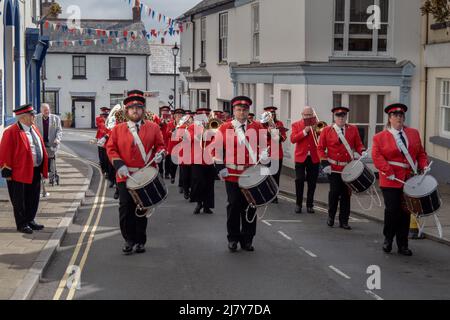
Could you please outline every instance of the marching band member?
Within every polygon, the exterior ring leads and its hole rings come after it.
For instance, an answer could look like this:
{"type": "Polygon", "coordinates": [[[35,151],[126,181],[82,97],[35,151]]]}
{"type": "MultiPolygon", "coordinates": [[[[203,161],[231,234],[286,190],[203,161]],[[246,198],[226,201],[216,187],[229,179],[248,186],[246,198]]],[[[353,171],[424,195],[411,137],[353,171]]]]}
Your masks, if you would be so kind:
{"type": "MultiPolygon", "coordinates": [[[[190,196],[192,184],[192,165],[190,156],[186,161],[183,155],[183,148],[179,151],[179,155],[178,163],[180,168],[179,185],[180,189],[180,193],[183,193],[186,200],[190,199],[190,196]]],[[[190,148],[190,137],[188,131],[189,123],[182,124],[178,124],[175,133],[176,138],[172,137],[172,138],[182,143],[186,143],[190,148]],[[186,141],[182,140],[186,137],[186,141]]],[[[185,110],[185,114],[193,117],[195,113],[189,110],[185,110]]]]}
{"type": "MultiPolygon", "coordinates": [[[[171,109],[167,106],[163,106],[159,109],[160,113],[159,115],[161,120],[160,127],[163,137],[166,148],[167,148],[169,143],[170,137],[170,135],[167,130],[168,125],[172,120],[171,109]]],[[[166,179],[170,179],[170,170],[169,165],[168,158],[165,158],[164,161],[159,164],[159,171],[160,175],[166,179]]]]}
{"type": "Polygon", "coordinates": [[[136,205],[127,189],[126,184],[127,179],[130,174],[144,167],[151,160],[152,156],[155,157],[155,163],[160,163],[163,159],[162,155],[155,156],[159,151],[164,150],[164,143],[161,131],[158,124],[144,119],[145,105],[145,97],[137,95],[128,97],[124,101],[126,115],[129,120],[128,122],[118,124],[113,129],[109,140],[107,144],[107,154],[117,171],[116,177],[119,191],[119,201],[120,227],[122,235],[126,242],[122,250],[126,254],[131,254],[135,245],[135,252],[140,253],[145,252],[147,220],[145,217],[136,217],[136,205]]]}
{"type": "Polygon", "coordinates": [[[40,197],[41,175],[46,179],[48,176],[48,156],[45,147],[44,141],[38,129],[35,125],[35,110],[31,104],[27,104],[19,107],[13,111],[18,119],[17,123],[12,125],[5,129],[0,144],[0,166],[2,175],[7,181],[8,191],[13,208],[16,225],[18,231],[26,234],[32,234],[34,230],[42,230],[44,226],[36,223],[35,219],[39,204],[40,197]]]}
{"type": "MultiPolygon", "coordinates": [[[[105,107],[101,107],[100,110],[101,110],[101,114],[100,115],[96,117],[96,124],[97,130],[96,137],[97,141],[103,141],[107,139],[103,139],[107,134],[107,129],[105,123],[105,121],[107,117],[110,110],[110,108],[105,107]]],[[[102,172],[108,179],[108,161],[105,148],[98,145],[98,149],[99,161],[102,172]]]]}
{"type": "Polygon", "coordinates": [[[357,127],[346,123],[348,111],[350,112],[349,108],[343,107],[337,107],[332,109],[335,123],[325,128],[321,133],[319,142],[318,151],[320,158],[328,161],[332,165],[324,169],[324,172],[329,173],[330,185],[328,218],[327,225],[333,227],[338,204],[340,208],[339,220],[340,227],[346,230],[352,230],[348,224],[351,204],[350,200],[351,196],[351,191],[342,180],[341,173],[346,165],[353,160],[355,151],[361,155],[365,149],[360,137],[359,132],[357,127]]]}
{"type": "Polygon", "coordinates": [[[205,128],[206,127],[211,110],[206,108],[199,108],[193,124],[189,126],[188,130],[190,137],[191,144],[192,172],[192,187],[190,196],[191,202],[196,202],[197,206],[194,210],[194,214],[199,214],[203,207],[203,213],[212,214],[215,203],[214,187],[216,172],[212,157],[208,160],[205,155],[205,150],[212,142],[213,135],[208,137],[207,135],[213,133],[205,128]]]}
{"type": "MultiPolygon", "coordinates": [[[[216,167],[220,178],[225,181],[228,199],[227,212],[227,217],[228,247],[231,252],[235,252],[239,242],[242,249],[248,251],[255,251],[252,244],[256,231],[256,219],[252,219],[256,213],[256,209],[249,207],[248,203],[239,186],[237,175],[242,174],[244,170],[255,163],[258,156],[255,152],[259,152],[259,146],[262,141],[258,141],[258,145],[252,147],[248,142],[248,133],[252,130],[256,130],[256,136],[259,136],[259,131],[264,129],[260,123],[248,121],[249,108],[252,104],[252,100],[244,96],[238,96],[231,101],[232,106],[235,119],[222,125],[219,130],[223,139],[216,139],[217,145],[222,142],[224,146],[219,146],[216,148],[223,148],[224,164],[220,164],[220,158],[216,163],[216,167]],[[239,145],[241,140],[246,145],[244,157],[239,154],[241,148],[239,145]]],[[[260,158],[262,163],[267,163],[270,159],[267,151],[263,151],[260,158]]]]}
{"type": "Polygon", "coordinates": [[[249,113],[248,121],[249,121],[253,122],[255,117],[255,114],[253,113],[249,113]]]}
{"type": "Polygon", "coordinates": [[[405,114],[408,109],[406,105],[397,103],[385,107],[385,111],[388,115],[388,123],[386,129],[373,137],[373,145],[372,156],[375,167],[380,171],[380,187],[383,193],[385,205],[384,233],[385,239],[383,247],[384,252],[390,253],[392,249],[392,244],[395,236],[399,254],[407,256],[411,256],[412,252],[408,247],[408,235],[410,223],[410,213],[405,210],[402,204],[404,185],[398,180],[405,181],[411,176],[412,172],[425,170],[428,165],[427,155],[423,147],[418,130],[404,126],[405,118],[405,114]]]}
{"type": "MultiPolygon", "coordinates": [[[[287,140],[287,129],[285,129],[283,122],[278,120],[276,114],[277,108],[273,106],[265,107],[263,111],[271,112],[273,121],[274,128],[268,123],[263,124],[263,128],[264,127],[269,130],[269,141],[272,139],[273,140],[273,144],[269,142],[269,147],[273,145],[278,145],[278,149],[274,150],[270,149],[269,152],[271,159],[278,162],[278,171],[273,176],[278,186],[279,186],[281,172],[283,164],[283,156],[284,158],[283,148],[282,144],[287,140]]],[[[278,203],[278,198],[275,198],[272,203],[278,203]]]]}
{"type": "Polygon", "coordinates": [[[174,184],[177,170],[179,165],[173,162],[172,157],[172,152],[174,148],[180,141],[180,139],[173,136],[174,131],[175,131],[180,120],[185,112],[183,109],[176,109],[174,111],[173,120],[167,123],[166,132],[163,132],[163,136],[165,136],[167,140],[167,151],[169,156],[165,158],[166,168],[166,174],[168,174],[171,180],[171,183],[174,184]]]}
{"type": "Polygon", "coordinates": [[[308,186],[306,206],[308,213],[314,213],[314,197],[319,171],[320,161],[316,145],[311,126],[305,126],[305,119],[315,118],[314,111],[311,107],[305,107],[302,113],[302,120],[294,123],[292,125],[291,143],[295,144],[295,163],[296,179],[295,183],[296,191],[296,207],[295,212],[299,214],[302,213],[302,207],[305,181],[307,182],[308,186]]]}

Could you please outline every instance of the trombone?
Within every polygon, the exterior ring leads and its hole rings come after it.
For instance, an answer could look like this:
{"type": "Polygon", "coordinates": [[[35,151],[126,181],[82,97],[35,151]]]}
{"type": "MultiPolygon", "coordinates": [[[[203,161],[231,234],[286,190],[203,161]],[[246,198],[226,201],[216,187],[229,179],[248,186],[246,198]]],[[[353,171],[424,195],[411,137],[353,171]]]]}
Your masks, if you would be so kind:
{"type": "Polygon", "coordinates": [[[313,122],[308,126],[311,128],[312,134],[316,148],[319,144],[320,135],[324,128],[328,126],[328,124],[324,121],[320,121],[319,117],[318,117],[316,112],[313,108],[314,116],[310,118],[309,122],[313,122]]]}

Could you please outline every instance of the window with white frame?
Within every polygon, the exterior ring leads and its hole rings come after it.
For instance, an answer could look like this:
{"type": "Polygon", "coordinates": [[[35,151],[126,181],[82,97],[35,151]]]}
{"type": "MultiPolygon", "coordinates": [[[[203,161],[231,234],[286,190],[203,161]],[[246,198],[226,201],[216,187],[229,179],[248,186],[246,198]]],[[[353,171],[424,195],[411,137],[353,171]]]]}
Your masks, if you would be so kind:
{"type": "Polygon", "coordinates": [[[190,110],[196,110],[198,107],[197,90],[190,90],[190,110]]]}
{"type": "Polygon", "coordinates": [[[389,9],[390,0],[335,0],[334,31],[334,52],[337,54],[360,54],[358,55],[370,54],[374,55],[379,54],[386,54],[388,45],[389,9]],[[372,30],[367,23],[371,20],[371,16],[375,14],[373,10],[368,12],[368,8],[374,5],[380,8],[380,26],[372,30]]]}
{"type": "MultiPolygon", "coordinates": [[[[292,122],[292,94],[291,90],[281,90],[280,95],[281,93],[280,110],[280,120],[284,122],[284,126],[288,128],[291,128],[292,122]]],[[[288,143],[284,143],[284,156],[287,158],[291,158],[291,156],[292,144],[288,143]]],[[[290,139],[290,132],[288,132],[288,139],[290,139]]]]}
{"type": "Polygon", "coordinates": [[[209,108],[208,101],[208,91],[206,90],[199,90],[199,107],[202,108],[209,108]]]}
{"type": "Polygon", "coordinates": [[[385,106],[386,95],[377,93],[333,93],[333,107],[347,106],[351,109],[348,118],[348,122],[358,127],[359,133],[364,146],[369,147],[372,145],[372,139],[375,134],[384,130],[385,124],[384,104],[385,106]]]}
{"type": "Polygon", "coordinates": [[[201,63],[205,63],[206,59],[206,17],[203,17],[201,20],[201,63]]]}
{"type": "Polygon", "coordinates": [[[259,32],[260,28],[259,9],[259,4],[254,4],[252,7],[252,44],[253,60],[259,60],[260,54],[260,39],[259,32]]]}
{"type": "Polygon", "coordinates": [[[223,13],[219,15],[219,62],[226,62],[228,57],[227,58],[228,42],[228,13],[223,13]]]}
{"type": "Polygon", "coordinates": [[[441,135],[445,137],[450,138],[450,79],[448,80],[442,80],[441,85],[441,110],[442,114],[441,135]]]}

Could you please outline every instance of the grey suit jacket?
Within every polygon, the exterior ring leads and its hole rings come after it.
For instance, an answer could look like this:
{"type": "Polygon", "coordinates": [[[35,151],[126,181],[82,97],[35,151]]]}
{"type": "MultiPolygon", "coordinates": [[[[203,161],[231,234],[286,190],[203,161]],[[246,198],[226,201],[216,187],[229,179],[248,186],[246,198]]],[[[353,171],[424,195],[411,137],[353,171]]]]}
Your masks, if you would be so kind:
{"type": "MultiPolygon", "coordinates": [[[[53,151],[49,148],[58,149],[59,145],[55,143],[55,139],[58,139],[61,143],[63,133],[62,132],[61,120],[57,115],[50,114],[49,118],[48,145],[46,145],[49,156],[53,156],[55,152],[51,152],[53,151]]],[[[43,117],[42,113],[36,116],[36,120],[35,122],[42,136],[44,135],[43,128],[43,117]]]]}

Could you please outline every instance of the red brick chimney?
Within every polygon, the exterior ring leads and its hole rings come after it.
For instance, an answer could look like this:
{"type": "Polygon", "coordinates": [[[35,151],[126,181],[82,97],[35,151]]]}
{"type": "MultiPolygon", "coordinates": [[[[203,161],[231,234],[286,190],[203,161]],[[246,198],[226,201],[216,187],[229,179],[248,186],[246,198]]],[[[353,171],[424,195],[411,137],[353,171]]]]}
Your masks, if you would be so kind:
{"type": "Polygon", "coordinates": [[[133,16],[133,22],[136,23],[141,22],[141,7],[140,9],[141,3],[140,5],[140,0],[135,0],[135,4],[132,10],[133,16]]]}

